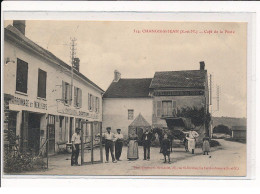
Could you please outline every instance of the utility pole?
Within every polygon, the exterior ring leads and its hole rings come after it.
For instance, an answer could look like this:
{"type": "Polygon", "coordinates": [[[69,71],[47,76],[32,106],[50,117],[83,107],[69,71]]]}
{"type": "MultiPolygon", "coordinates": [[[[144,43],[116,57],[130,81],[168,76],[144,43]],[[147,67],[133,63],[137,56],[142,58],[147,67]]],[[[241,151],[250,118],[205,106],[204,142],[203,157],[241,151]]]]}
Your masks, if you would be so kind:
{"type": "Polygon", "coordinates": [[[70,101],[71,99],[71,103],[72,105],[73,93],[73,87],[74,71],[74,59],[76,56],[76,44],[77,46],[76,41],[78,39],[74,38],[71,38],[70,49],[71,65],[71,97],[70,101]]]}
{"type": "Polygon", "coordinates": [[[217,111],[219,111],[220,99],[220,88],[221,87],[217,86],[217,111]]]}

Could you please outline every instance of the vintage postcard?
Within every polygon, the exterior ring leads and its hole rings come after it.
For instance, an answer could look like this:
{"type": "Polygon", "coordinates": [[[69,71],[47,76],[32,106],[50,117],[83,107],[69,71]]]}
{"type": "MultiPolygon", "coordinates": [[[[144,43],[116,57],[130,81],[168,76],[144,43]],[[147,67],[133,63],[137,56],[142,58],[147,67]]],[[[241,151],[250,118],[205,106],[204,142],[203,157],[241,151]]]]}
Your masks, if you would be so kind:
{"type": "Polygon", "coordinates": [[[184,176],[247,177],[247,91],[247,56],[248,24],[243,22],[155,21],[137,21],[17,20],[5,20],[4,24],[3,91],[4,100],[3,151],[3,172],[4,176],[15,175],[52,175],[77,176],[149,176],[172,177],[184,176]]]}

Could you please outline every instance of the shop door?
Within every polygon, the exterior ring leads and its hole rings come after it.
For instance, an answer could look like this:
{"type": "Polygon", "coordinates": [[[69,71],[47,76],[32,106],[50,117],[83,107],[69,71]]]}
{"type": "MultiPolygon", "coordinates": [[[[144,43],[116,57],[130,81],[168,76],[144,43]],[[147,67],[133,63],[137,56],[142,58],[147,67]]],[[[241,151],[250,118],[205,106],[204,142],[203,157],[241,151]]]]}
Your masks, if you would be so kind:
{"type": "Polygon", "coordinates": [[[21,150],[23,151],[27,151],[28,147],[28,124],[29,112],[27,111],[22,111],[22,120],[21,135],[21,150]]]}
{"type": "Polygon", "coordinates": [[[48,118],[47,133],[49,141],[48,142],[48,154],[54,154],[55,152],[55,116],[53,115],[49,115],[48,118]]]}
{"type": "Polygon", "coordinates": [[[41,115],[34,113],[29,113],[28,122],[28,151],[32,153],[33,154],[38,155],[40,146],[40,119],[41,115]]]}

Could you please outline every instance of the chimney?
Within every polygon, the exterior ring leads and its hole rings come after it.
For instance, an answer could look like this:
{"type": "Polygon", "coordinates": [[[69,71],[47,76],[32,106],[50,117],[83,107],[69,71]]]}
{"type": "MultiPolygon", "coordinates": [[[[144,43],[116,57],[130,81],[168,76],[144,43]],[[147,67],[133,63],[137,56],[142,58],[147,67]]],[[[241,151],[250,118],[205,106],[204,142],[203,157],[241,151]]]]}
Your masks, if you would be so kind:
{"type": "Polygon", "coordinates": [[[73,64],[73,68],[79,72],[79,68],[80,64],[79,66],[80,60],[79,58],[74,58],[73,64]]]}
{"type": "Polygon", "coordinates": [[[24,35],[25,35],[25,29],[26,25],[25,24],[25,20],[13,20],[13,26],[17,29],[24,35]]]}
{"type": "Polygon", "coordinates": [[[121,73],[119,71],[115,70],[114,73],[114,81],[113,79],[114,82],[118,82],[121,77],[121,73]]]}
{"type": "Polygon", "coordinates": [[[200,70],[205,70],[205,63],[206,62],[202,61],[200,63],[200,70]]]}

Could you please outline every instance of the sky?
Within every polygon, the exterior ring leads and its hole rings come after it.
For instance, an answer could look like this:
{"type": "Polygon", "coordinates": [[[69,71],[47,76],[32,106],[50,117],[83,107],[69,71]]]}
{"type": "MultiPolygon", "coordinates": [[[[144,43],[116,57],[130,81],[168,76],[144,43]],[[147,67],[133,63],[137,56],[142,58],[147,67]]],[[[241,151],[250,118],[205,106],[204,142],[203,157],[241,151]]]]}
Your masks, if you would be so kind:
{"type": "MultiPolygon", "coordinates": [[[[113,79],[115,69],[121,73],[121,78],[152,78],[156,71],[198,70],[200,61],[204,61],[208,74],[212,74],[212,86],[213,101],[212,110],[213,116],[246,117],[246,106],[247,84],[246,80],[247,54],[247,27],[246,23],[194,22],[174,22],[108,21],[26,21],[26,28],[25,32],[26,36],[64,61],[70,64],[70,38],[74,36],[77,40],[77,51],[76,56],[80,58],[80,72],[94,82],[104,90],[108,88],[113,79]],[[219,110],[217,110],[216,89],[217,84],[220,88],[220,103],[219,110]],[[172,33],[156,33],[152,32],[148,33],[149,30],[166,30],[172,33]]],[[[12,24],[12,21],[6,21],[5,26],[12,24]]]]}

